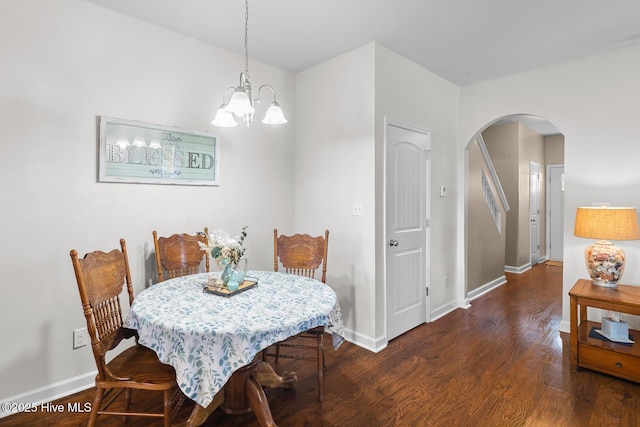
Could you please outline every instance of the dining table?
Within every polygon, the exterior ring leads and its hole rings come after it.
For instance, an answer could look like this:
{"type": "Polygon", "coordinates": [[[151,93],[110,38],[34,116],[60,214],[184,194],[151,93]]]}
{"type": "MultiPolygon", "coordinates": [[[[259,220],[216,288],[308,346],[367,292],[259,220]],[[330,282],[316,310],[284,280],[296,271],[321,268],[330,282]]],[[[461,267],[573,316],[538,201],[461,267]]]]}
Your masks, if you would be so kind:
{"type": "Polygon", "coordinates": [[[331,287],[315,279],[281,272],[259,271],[247,271],[245,281],[256,283],[248,289],[234,294],[211,293],[211,287],[219,278],[220,272],[202,273],[174,278],[152,285],[141,292],[135,299],[125,320],[125,327],[137,330],[139,343],[155,351],[160,361],[174,367],[178,385],[184,395],[195,402],[194,408],[184,426],[200,426],[218,408],[229,414],[244,414],[252,411],[262,426],[275,426],[263,387],[294,388],[297,377],[293,371],[278,375],[272,367],[260,357],[262,351],[271,345],[310,329],[321,326],[331,335],[334,351],[344,342],[342,315],[336,294],[331,287]]]}

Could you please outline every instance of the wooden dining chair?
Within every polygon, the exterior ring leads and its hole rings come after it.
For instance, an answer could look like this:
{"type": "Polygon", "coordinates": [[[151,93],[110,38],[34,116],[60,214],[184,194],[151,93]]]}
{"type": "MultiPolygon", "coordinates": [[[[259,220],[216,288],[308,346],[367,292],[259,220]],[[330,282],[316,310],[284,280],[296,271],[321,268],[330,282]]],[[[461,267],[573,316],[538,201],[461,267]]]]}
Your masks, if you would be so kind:
{"type": "Polygon", "coordinates": [[[159,283],[167,279],[198,273],[204,257],[206,273],[210,271],[209,254],[200,248],[199,243],[208,244],[208,228],[204,227],[204,232],[191,235],[185,233],[179,234],[174,234],[169,237],[159,237],[155,229],[153,232],[158,278],[159,283]]]}
{"type": "MultiPolygon", "coordinates": [[[[326,271],[329,231],[325,229],[324,236],[313,237],[307,234],[297,234],[289,236],[283,235],[278,236],[278,230],[274,228],[274,271],[278,272],[280,263],[287,273],[299,275],[315,279],[316,272],[321,268],[321,282],[326,283],[326,271]]],[[[276,364],[279,358],[286,358],[308,360],[315,360],[317,364],[318,386],[318,400],[322,402],[324,389],[323,383],[324,371],[324,337],[325,327],[321,326],[309,330],[274,345],[276,351],[272,352],[268,349],[263,353],[263,359],[269,356],[275,357],[276,364]],[[304,339],[314,339],[314,344],[305,344],[304,339]]]]}
{"type": "Polygon", "coordinates": [[[164,426],[170,426],[172,417],[179,409],[185,397],[177,387],[175,370],[172,366],[161,363],[154,351],[137,343],[137,334],[135,330],[124,328],[123,323],[120,295],[125,285],[128,293],[129,305],[133,304],[134,297],[125,240],[120,239],[121,250],[115,249],[107,253],[100,251],[88,253],[81,260],[74,248],[70,253],[94,356],[98,371],[95,381],[97,391],[91,410],[88,426],[94,426],[98,415],[116,415],[129,416],[143,416],[164,418],[164,426]],[[162,413],[130,411],[132,389],[159,391],[163,393],[164,408],[162,413]],[[107,353],[114,349],[121,341],[133,337],[136,343],[107,362],[107,353]],[[108,409],[124,391],[123,409],[116,407],[112,410],[108,409]]]}

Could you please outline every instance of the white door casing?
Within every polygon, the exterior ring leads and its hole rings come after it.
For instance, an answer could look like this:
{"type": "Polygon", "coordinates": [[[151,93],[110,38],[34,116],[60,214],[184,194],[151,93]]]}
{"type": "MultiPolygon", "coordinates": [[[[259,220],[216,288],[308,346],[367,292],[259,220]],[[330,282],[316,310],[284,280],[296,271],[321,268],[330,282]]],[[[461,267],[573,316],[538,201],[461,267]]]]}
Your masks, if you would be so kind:
{"type": "Polygon", "coordinates": [[[387,341],[392,339],[428,320],[427,272],[428,268],[428,220],[429,169],[430,132],[387,122],[386,129],[386,199],[385,203],[386,239],[385,243],[386,251],[385,271],[386,281],[386,293],[387,341]]]}
{"type": "Polygon", "coordinates": [[[547,207],[548,216],[547,235],[549,259],[554,260],[563,260],[563,237],[564,227],[563,223],[564,209],[564,165],[549,165],[547,168],[549,178],[548,179],[549,186],[547,191],[548,209],[547,207]]]}
{"type": "Polygon", "coordinates": [[[539,224],[540,216],[540,164],[534,162],[530,162],[530,244],[531,252],[530,261],[531,265],[538,264],[540,257],[540,228],[539,224]]]}

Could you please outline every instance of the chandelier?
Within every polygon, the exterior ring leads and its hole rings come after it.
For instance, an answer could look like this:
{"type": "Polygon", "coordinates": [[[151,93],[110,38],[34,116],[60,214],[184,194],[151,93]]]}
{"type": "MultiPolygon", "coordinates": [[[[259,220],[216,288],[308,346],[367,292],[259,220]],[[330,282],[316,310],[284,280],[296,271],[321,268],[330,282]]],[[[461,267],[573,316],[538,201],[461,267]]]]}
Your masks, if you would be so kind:
{"type": "Polygon", "coordinates": [[[282,110],[276,100],[276,96],[275,91],[272,86],[265,84],[261,85],[258,90],[257,98],[253,99],[253,91],[249,78],[248,55],[248,0],[245,0],[245,38],[244,42],[245,54],[245,71],[240,73],[240,79],[239,86],[227,88],[223,95],[223,102],[211,123],[216,126],[223,127],[232,127],[237,125],[236,118],[241,118],[248,128],[253,120],[253,115],[255,111],[254,105],[265,106],[268,102],[261,97],[263,90],[267,90],[271,92],[273,96],[273,100],[269,105],[262,122],[268,124],[283,124],[287,122],[282,110]],[[230,93],[229,102],[225,101],[230,93]]]}

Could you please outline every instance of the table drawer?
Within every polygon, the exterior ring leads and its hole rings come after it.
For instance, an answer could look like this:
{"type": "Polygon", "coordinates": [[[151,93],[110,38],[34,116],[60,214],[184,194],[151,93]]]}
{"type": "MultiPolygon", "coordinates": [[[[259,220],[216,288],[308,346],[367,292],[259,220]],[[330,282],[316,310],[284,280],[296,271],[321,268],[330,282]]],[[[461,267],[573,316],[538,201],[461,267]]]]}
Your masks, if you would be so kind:
{"type": "Polygon", "coordinates": [[[636,357],[623,354],[614,351],[588,346],[590,345],[579,344],[579,364],[580,366],[634,381],[640,382],[640,360],[636,357]]]}

